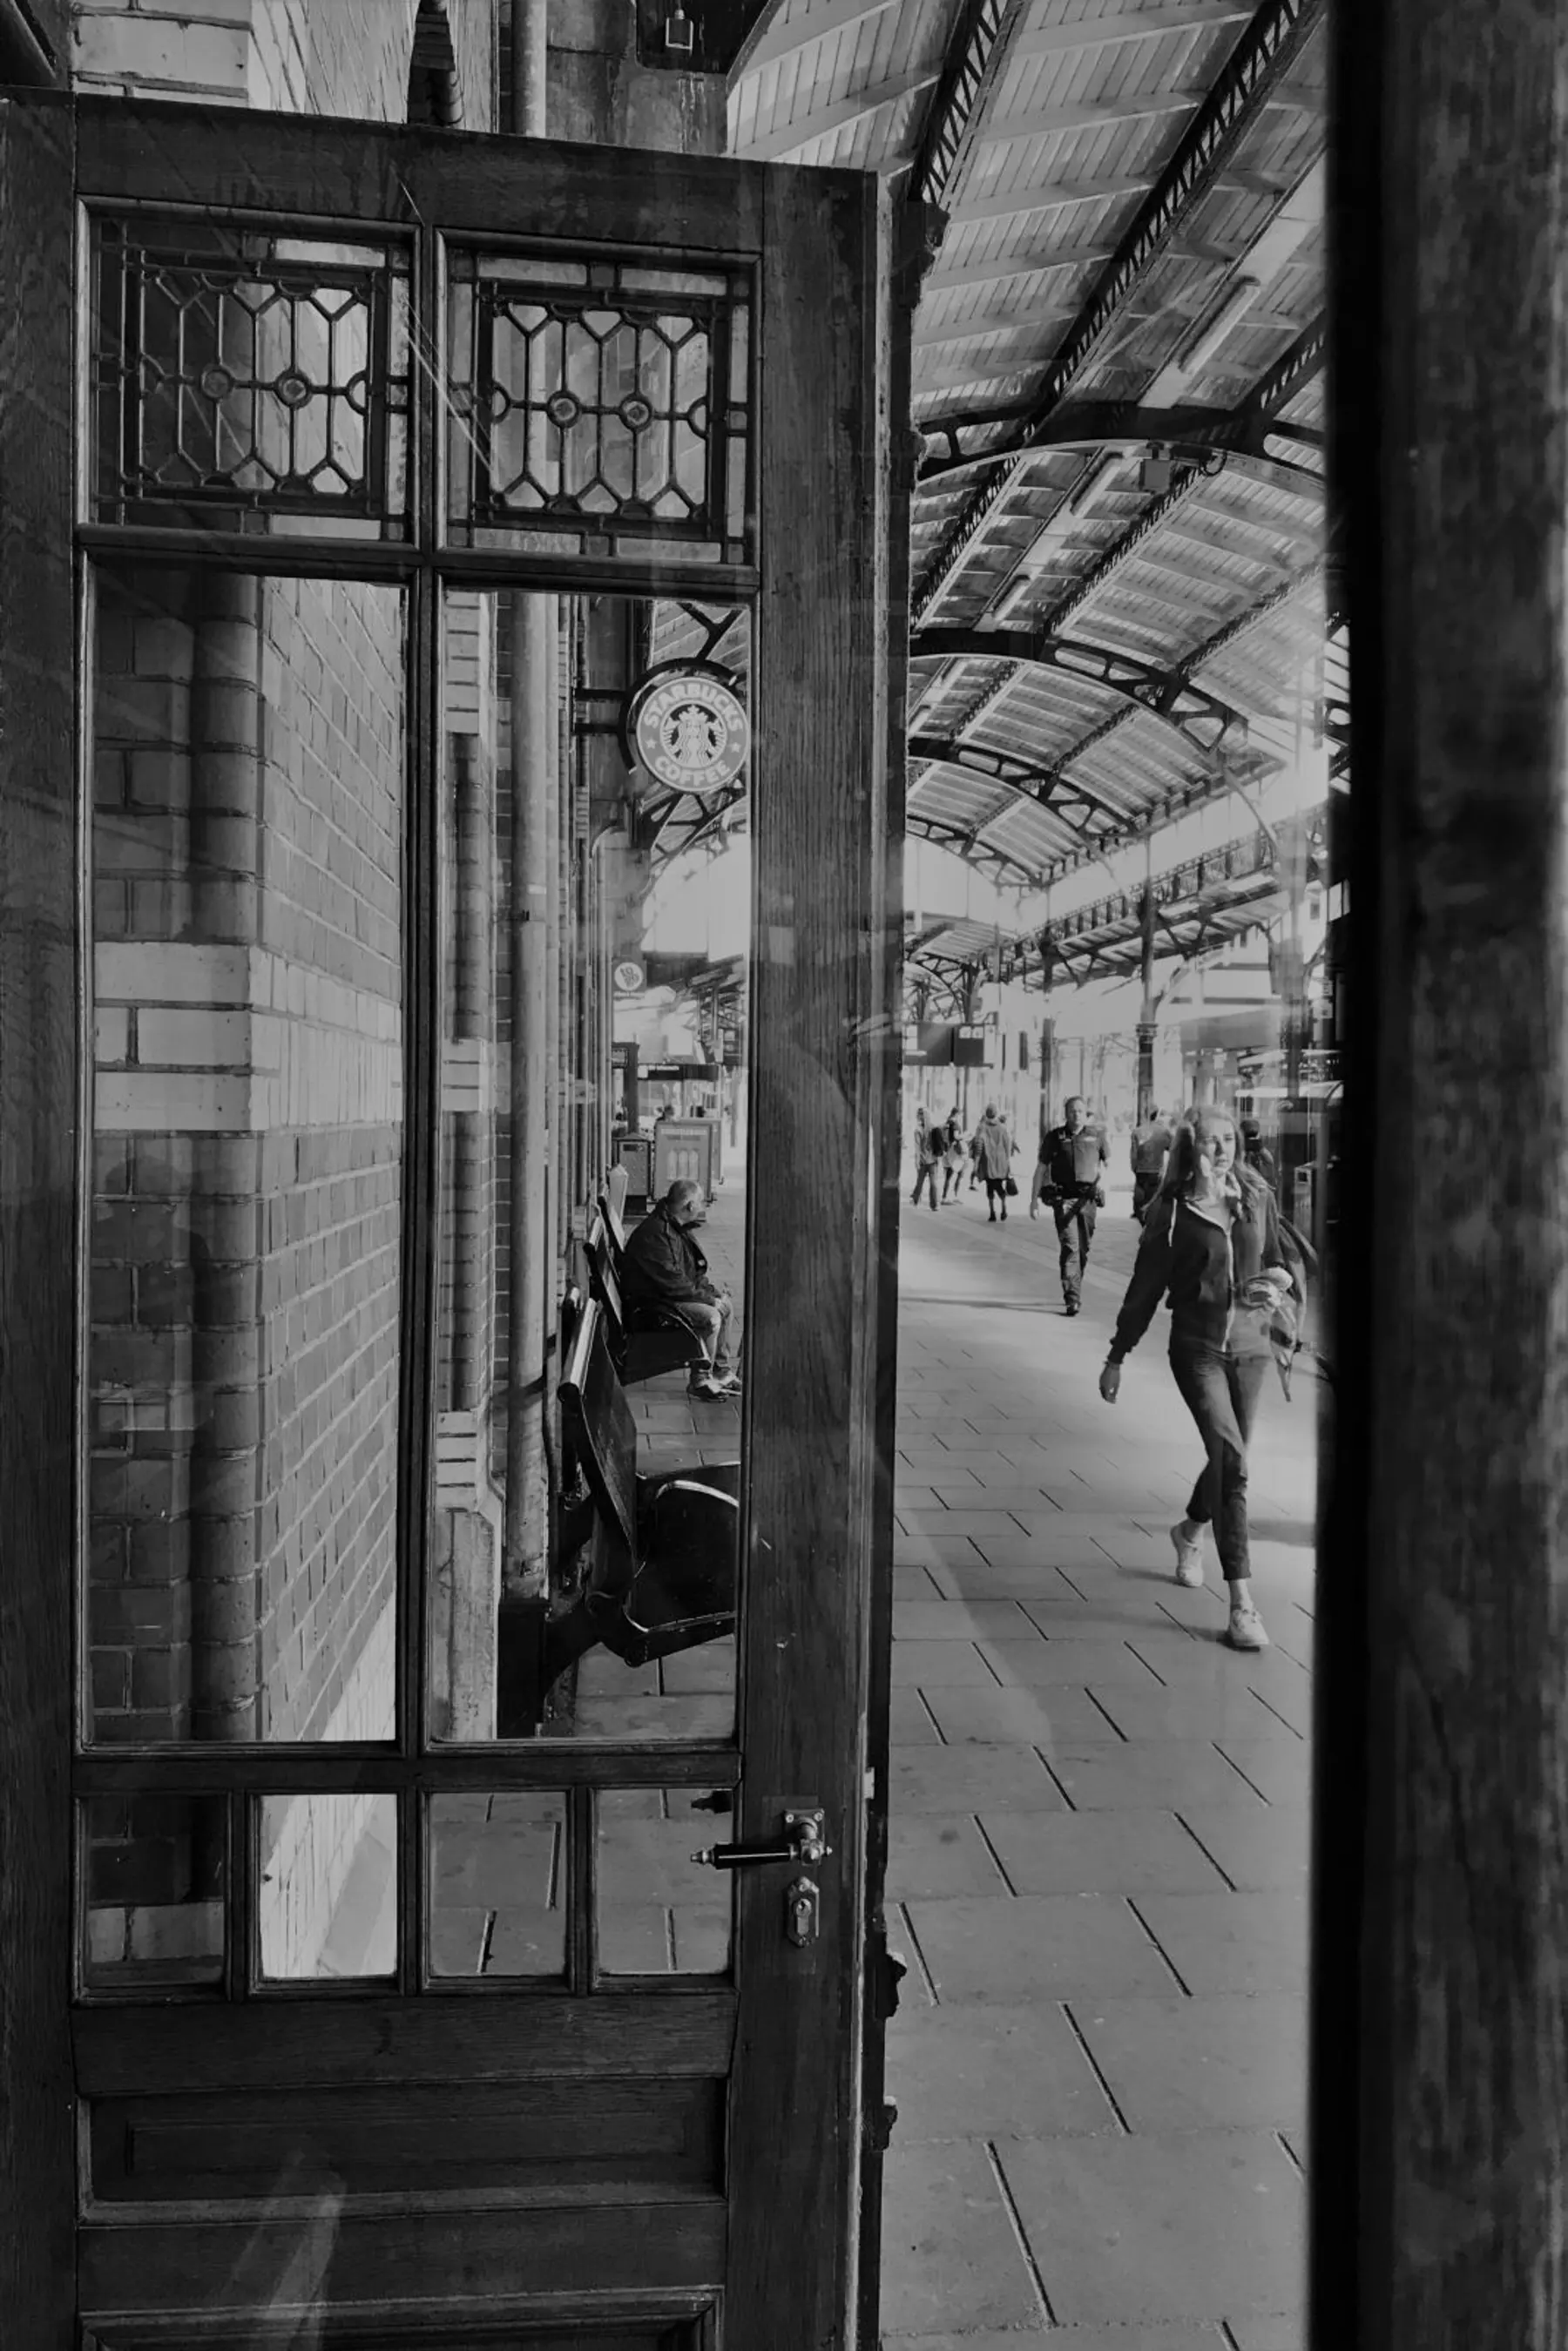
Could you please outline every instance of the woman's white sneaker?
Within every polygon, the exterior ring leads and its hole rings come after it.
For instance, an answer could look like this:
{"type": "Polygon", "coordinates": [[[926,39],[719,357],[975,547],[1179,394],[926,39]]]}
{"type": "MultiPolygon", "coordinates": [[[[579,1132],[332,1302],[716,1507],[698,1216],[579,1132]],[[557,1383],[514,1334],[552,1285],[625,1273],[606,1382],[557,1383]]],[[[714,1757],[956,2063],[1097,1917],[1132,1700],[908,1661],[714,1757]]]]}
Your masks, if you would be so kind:
{"type": "Polygon", "coordinates": [[[1201,1587],[1205,1582],[1201,1538],[1195,1540],[1184,1537],[1181,1521],[1169,1530],[1176,1555],[1176,1581],[1182,1585],[1190,1588],[1201,1587]]]}
{"type": "Polygon", "coordinates": [[[1267,1649],[1271,1644],[1258,1611],[1250,1604],[1231,1605],[1225,1638],[1229,1646],[1242,1651],[1255,1652],[1267,1649]]]}

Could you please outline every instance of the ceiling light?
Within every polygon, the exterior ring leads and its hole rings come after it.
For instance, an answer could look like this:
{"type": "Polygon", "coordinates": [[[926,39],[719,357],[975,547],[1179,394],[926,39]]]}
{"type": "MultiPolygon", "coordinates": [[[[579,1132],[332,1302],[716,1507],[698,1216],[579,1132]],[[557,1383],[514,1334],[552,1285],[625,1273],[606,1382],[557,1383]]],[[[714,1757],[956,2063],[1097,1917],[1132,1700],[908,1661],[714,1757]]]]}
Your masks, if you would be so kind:
{"type": "Polygon", "coordinates": [[[1259,291],[1258,280],[1249,277],[1237,280],[1227,292],[1219,305],[1196,336],[1178,353],[1173,366],[1184,377],[1197,373],[1215,355],[1245,309],[1249,307],[1259,291]]]}

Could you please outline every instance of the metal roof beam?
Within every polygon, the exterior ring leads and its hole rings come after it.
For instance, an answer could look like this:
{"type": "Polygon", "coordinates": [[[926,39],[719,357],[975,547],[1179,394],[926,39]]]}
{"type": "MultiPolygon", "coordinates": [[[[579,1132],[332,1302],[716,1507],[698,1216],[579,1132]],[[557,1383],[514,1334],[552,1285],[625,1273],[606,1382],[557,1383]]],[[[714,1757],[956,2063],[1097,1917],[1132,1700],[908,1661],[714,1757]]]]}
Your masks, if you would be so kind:
{"type": "Polygon", "coordinates": [[[1004,36],[1019,13],[1019,0],[965,0],[953,28],[920,136],[909,185],[913,201],[940,206],[946,202],[976,111],[1006,48],[1004,36]]]}
{"type": "MultiPolygon", "coordinates": [[[[1231,162],[1241,141],[1325,14],[1326,0],[1263,0],[1176,150],[1048,367],[1030,421],[1020,436],[1022,444],[1062,400],[1130,294],[1222,169],[1231,162]]],[[[917,621],[944,589],[1017,465],[1017,458],[1000,464],[991,480],[980,486],[951,527],[913,599],[917,621]]]]}
{"type": "Polygon", "coordinates": [[[1241,714],[1219,698],[1194,687],[1179,670],[1162,669],[1113,649],[1066,637],[1052,630],[1019,630],[926,627],[915,632],[910,642],[911,658],[985,658],[1009,663],[1011,674],[1028,667],[1051,668],[1142,708],[1182,734],[1189,745],[1207,756],[1233,724],[1245,724],[1241,714]]]}
{"type": "Polygon", "coordinates": [[[928,87],[937,77],[928,69],[910,71],[842,99],[828,102],[806,115],[747,141],[746,156],[750,161],[785,161],[822,137],[853,126],[908,95],[928,87]]]}

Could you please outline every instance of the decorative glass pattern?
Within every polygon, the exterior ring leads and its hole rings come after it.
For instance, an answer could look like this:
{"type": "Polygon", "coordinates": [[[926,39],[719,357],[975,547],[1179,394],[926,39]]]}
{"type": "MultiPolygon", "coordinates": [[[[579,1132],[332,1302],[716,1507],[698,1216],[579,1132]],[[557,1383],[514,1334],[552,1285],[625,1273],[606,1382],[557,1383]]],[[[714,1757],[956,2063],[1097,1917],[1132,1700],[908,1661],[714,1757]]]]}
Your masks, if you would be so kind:
{"type": "Polygon", "coordinates": [[[626,259],[566,260],[495,256],[457,248],[450,256],[448,303],[448,533],[453,543],[571,554],[643,556],[653,547],[666,559],[738,562],[754,557],[750,484],[750,278],[745,271],[650,267],[626,259]]]}
{"type": "Polygon", "coordinates": [[[93,518],[100,522],[255,532],[298,531],[355,537],[408,537],[409,282],[400,252],[228,225],[105,219],[96,225],[92,386],[96,433],[93,518]]]}

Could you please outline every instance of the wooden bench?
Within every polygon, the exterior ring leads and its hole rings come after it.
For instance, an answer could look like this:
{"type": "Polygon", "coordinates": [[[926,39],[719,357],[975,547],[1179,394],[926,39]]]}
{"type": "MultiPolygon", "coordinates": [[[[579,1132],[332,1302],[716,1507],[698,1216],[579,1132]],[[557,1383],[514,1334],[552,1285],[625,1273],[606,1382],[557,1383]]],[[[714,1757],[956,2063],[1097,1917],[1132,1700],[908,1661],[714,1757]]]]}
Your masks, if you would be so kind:
{"type": "Polygon", "coordinates": [[[737,1578],[739,1463],[699,1464],[649,1477],[636,1471],[636,1428],[611,1356],[603,1311],[591,1299],[580,1312],[559,1384],[562,1431],[587,1485],[587,1505],[563,1526],[563,1551],[587,1544],[591,1558],[585,1585],[573,1606],[550,1621],[545,1631],[544,1687],[590,1647],[601,1643],[630,1666],[640,1666],[734,1632],[737,1578]]]}

